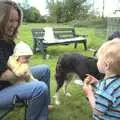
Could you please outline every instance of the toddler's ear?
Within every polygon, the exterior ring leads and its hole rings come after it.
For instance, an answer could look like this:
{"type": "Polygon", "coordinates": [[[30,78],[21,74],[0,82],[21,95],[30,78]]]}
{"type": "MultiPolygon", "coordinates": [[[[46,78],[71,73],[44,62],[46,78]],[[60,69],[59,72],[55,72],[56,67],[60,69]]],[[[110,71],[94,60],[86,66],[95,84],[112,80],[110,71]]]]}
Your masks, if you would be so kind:
{"type": "Polygon", "coordinates": [[[108,59],[105,63],[105,70],[107,70],[111,69],[113,62],[109,60],[108,59]]]}

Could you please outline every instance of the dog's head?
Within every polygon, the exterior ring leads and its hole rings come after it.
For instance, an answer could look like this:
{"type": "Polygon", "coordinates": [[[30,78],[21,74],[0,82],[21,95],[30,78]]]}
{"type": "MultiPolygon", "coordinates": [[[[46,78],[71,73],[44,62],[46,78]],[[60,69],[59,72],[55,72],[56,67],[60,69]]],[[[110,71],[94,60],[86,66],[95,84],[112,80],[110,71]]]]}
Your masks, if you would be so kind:
{"type": "Polygon", "coordinates": [[[59,57],[56,65],[55,77],[57,84],[57,90],[56,91],[63,85],[64,81],[66,78],[66,76],[64,70],[62,66],[62,65],[61,61],[62,63],[61,59],[63,58],[59,57]]]}
{"type": "Polygon", "coordinates": [[[99,72],[98,68],[97,67],[97,60],[98,62],[97,58],[90,57],[86,57],[86,63],[90,73],[89,74],[93,75],[93,76],[99,80],[100,80],[104,78],[104,74],[99,72]]]}

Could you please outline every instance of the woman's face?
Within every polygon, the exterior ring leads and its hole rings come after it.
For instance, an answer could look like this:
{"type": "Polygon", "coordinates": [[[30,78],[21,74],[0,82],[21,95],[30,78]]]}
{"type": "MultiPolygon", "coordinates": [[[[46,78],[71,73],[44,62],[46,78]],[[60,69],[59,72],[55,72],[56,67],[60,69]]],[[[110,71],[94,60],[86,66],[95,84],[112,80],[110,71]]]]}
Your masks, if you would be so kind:
{"type": "Polygon", "coordinates": [[[14,34],[18,26],[19,20],[19,16],[17,10],[13,8],[12,9],[11,7],[10,12],[9,18],[7,24],[5,28],[5,34],[9,37],[15,36],[14,35],[14,34]]]}

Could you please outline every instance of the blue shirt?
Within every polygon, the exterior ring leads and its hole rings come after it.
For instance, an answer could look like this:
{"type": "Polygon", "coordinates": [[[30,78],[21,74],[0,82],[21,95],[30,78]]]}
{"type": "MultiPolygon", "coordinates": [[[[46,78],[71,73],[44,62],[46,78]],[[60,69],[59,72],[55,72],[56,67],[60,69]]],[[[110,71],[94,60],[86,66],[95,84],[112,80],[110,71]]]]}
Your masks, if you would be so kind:
{"type": "Polygon", "coordinates": [[[95,97],[96,101],[95,102],[96,106],[95,109],[100,112],[104,114],[103,115],[99,117],[94,111],[93,115],[93,119],[96,120],[120,120],[120,76],[113,76],[115,77],[111,77],[103,80],[97,84],[97,88],[95,92],[95,97]]]}

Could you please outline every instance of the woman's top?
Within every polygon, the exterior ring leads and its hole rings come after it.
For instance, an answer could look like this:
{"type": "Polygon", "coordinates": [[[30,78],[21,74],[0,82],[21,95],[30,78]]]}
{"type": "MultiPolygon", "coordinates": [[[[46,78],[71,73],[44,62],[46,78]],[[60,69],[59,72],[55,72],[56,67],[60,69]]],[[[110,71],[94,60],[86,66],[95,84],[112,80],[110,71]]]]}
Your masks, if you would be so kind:
{"type": "Polygon", "coordinates": [[[6,70],[8,69],[7,64],[8,59],[10,55],[12,55],[15,45],[15,42],[13,41],[7,42],[9,41],[4,40],[0,40],[0,75],[6,70]]]}

